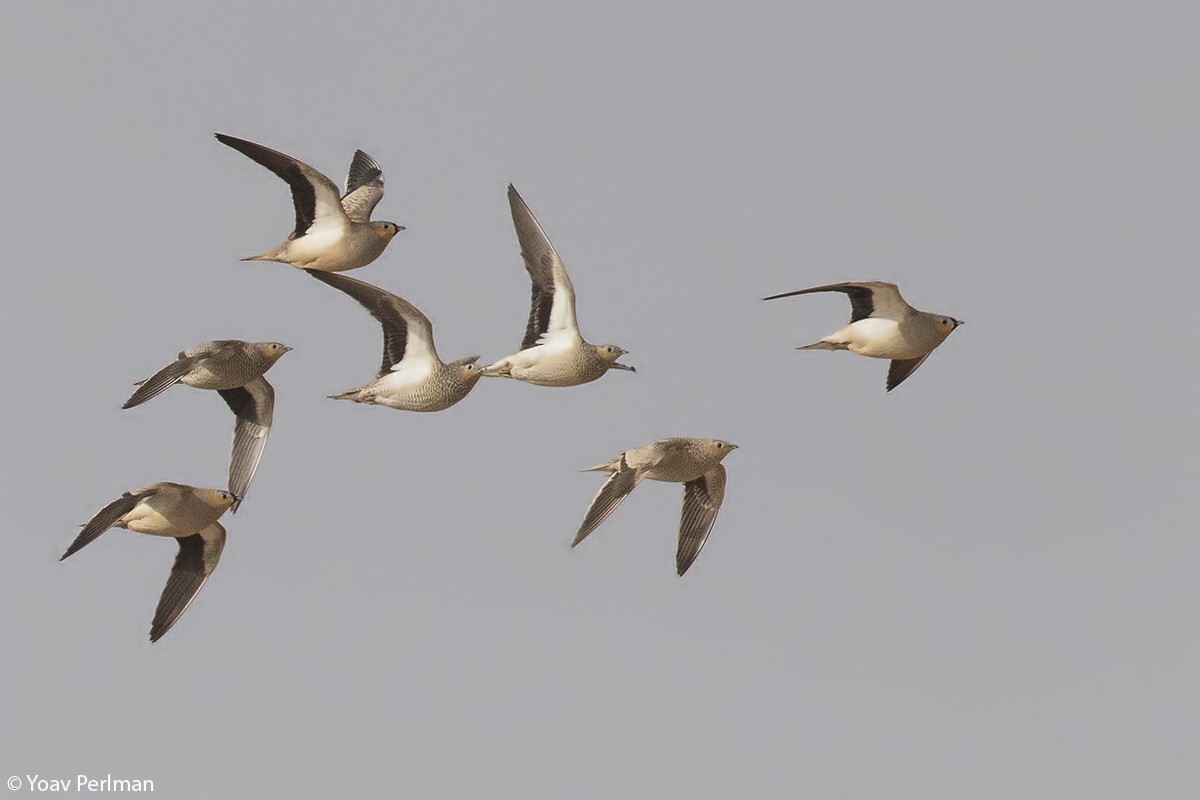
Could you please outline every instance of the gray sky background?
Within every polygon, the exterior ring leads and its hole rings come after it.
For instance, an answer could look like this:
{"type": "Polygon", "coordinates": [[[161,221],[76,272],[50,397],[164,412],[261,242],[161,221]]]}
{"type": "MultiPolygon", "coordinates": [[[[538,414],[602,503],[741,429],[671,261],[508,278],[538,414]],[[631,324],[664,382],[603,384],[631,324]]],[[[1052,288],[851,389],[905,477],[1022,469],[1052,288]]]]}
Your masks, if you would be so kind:
{"type": "Polygon", "coordinates": [[[0,775],[150,777],[163,797],[980,798],[1195,798],[1200,737],[1197,458],[1196,218],[1200,208],[1200,9],[1193,3],[652,4],[640,9],[560,4],[198,5],[10,3],[0,37],[6,120],[2,163],[7,275],[0,325],[8,379],[3,408],[9,541],[0,568],[0,635],[5,643],[0,775]],[[388,191],[375,216],[409,226],[376,263],[352,274],[408,298],[432,318],[441,356],[503,357],[521,342],[529,293],[503,191],[512,180],[547,230],[573,276],[584,337],[625,346],[638,370],[562,391],[493,380],[444,413],[418,415],[324,399],[369,380],[379,363],[380,327],[350,299],[283,265],[237,262],[282,240],[293,221],[284,183],[211,137],[216,130],[264,143],[305,160],[340,182],[357,146],[384,165],[388,191]],[[296,348],[268,374],[278,393],[274,433],[215,575],[170,635],[152,647],[146,633],[176,545],[118,530],[59,564],[80,523],[123,491],[163,479],[219,487],[226,477],[233,418],[216,395],[180,387],[131,412],[120,408],[133,386],[185,348],[210,338],[276,339],[296,348]],[[647,482],[579,549],[567,546],[603,476],[576,471],[670,434],[736,441],[725,504],[706,548],[684,580],[672,570],[681,488],[647,482]],[[843,325],[850,305],[838,294],[761,303],[763,295],[855,278],[897,281],[911,304],[967,321],[904,386],[884,393],[885,362],[795,349],[843,325]]]}

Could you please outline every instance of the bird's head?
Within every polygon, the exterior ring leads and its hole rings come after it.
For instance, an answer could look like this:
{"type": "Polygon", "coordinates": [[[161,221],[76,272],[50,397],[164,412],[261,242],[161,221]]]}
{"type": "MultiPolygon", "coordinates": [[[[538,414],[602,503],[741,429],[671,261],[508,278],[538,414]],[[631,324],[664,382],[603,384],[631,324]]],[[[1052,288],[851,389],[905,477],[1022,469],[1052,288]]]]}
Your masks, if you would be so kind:
{"type": "Polygon", "coordinates": [[[373,231],[385,242],[390,242],[400,231],[405,230],[405,226],[399,225],[393,222],[387,221],[373,221],[371,224],[373,231]]]}
{"type": "Polygon", "coordinates": [[[457,372],[461,380],[465,382],[468,386],[472,386],[483,376],[483,368],[476,363],[481,356],[476,355],[455,360],[450,366],[457,367],[457,372]]]}
{"type": "Polygon", "coordinates": [[[598,357],[608,365],[610,369],[618,369],[632,372],[636,372],[636,367],[617,362],[617,359],[629,352],[618,346],[610,344],[594,345],[598,357]]]}
{"type": "Polygon", "coordinates": [[[293,349],[278,342],[260,342],[255,345],[258,352],[264,357],[268,359],[270,363],[274,363],[285,354],[293,349]]]}
{"type": "Polygon", "coordinates": [[[717,461],[721,460],[739,446],[723,440],[711,439],[703,440],[703,445],[709,455],[717,461]]]}
{"type": "Polygon", "coordinates": [[[935,318],[937,330],[943,339],[949,336],[951,332],[964,323],[962,321],[946,316],[939,316],[935,318]]]}
{"type": "Polygon", "coordinates": [[[196,493],[199,499],[214,508],[220,509],[222,513],[233,505],[237,500],[236,496],[227,490],[215,489],[198,489],[196,493]]]}

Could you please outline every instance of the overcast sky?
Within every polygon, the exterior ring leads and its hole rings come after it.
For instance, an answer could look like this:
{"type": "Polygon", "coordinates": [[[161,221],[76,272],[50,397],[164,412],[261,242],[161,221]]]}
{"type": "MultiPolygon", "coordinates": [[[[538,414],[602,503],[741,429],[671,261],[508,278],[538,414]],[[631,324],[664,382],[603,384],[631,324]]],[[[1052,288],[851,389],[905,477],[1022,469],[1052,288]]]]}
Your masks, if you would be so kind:
{"type": "Polygon", "coordinates": [[[1200,544],[1194,512],[1198,465],[1197,215],[1200,211],[1200,10],[1195,3],[1051,3],[537,4],[70,4],[8,2],[0,32],[6,283],[0,302],[8,539],[0,566],[0,635],[5,643],[0,776],[151,778],[160,797],[729,798],[1195,798],[1200,731],[1200,544]],[[283,264],[238,262],[279,243],[293,226],[284,182],[212,138],[215,130],[280,148],[341,181],[356,147],[384,167],[388,191],[374,216],[408,226],[376,263],[350,274],[406,297],[431,317],[442,358],[481,354],[485,364],[518,349],[530,296],[504,193],[513,181],[553,240],[574,281],[583,336],[623,346],[638,369],[565,390],[489,380],[445,413],[415,414],[325,399],[370,380],[379,363],[380,327],[354,301],[283,264]],[[84,521],[123,491],[163,480],[222,487],[234,420],[217,395],[177,386],[141,408],[120,410],[133,386],[186,348],[213,337],[281,341],[295,348],[267,374],[277,391],[274,432],[215,574],[169,636],[149,645],[149,626],[176,544],[115,529],[67,562],[57,560],[84,521]],[[657,438],[683,435],[732,440],[727,497],[707,546],[684,579],[673,574],[681,488],[645,482],[595,534],[573,551],[568,544],[604,476],[577,471],[657,438]],[[850,304],[834,293],[762,303],[761,296],[829,282],[895,280],[912,305],[966,321],[903,386],[885,394],[885,361],[796,349],[845,325],[850,304]]]}

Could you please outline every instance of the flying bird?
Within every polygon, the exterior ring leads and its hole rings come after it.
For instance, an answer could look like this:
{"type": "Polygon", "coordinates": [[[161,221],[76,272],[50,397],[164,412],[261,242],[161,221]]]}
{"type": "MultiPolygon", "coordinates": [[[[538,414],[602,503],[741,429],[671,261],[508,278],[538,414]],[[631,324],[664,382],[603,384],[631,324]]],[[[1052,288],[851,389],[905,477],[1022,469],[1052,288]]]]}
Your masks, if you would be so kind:
{"type": "Polygon", "coordinates": [[[703,547],[713,526],[725,495],[726,471],[720,462],[738,446],[722,440],[689,438],[669,438],[628,450],[609,462],[584,470],[610,472],[609,477],[592,502],[571,546],[576,546],[601,524],[643,479],[683,483],[684,489],[676,563],[678,576],[684,575],[703,547]]]}
{"type": "Polygon", "coordinates": [[[519,244],[532,284],[531,311],[520,351],[484,368],[485,376],[507,377],[543,386],[573,386],[596,380],[611,368],[635,372],[636,368],[616,361],[628,351],[611,344],[592,345],[582,338],[576,321],[575,294],[571,281],[561,260],[541,226],[511,183],[508,187],[508,198],[519,244]]]}
{"type": "Polygon", "coordinates": [[[203,343],[189,350],[180,352],[176,361],[166,366],[149,378],[139,382],[139,387],[122,407],[127,409],[144,403],[178,382],[197,388],[217,391],[235,415],[236,421],[229,473],[229,489],[235,496],[233,511],[237,511],[255,474],[271,429],[275,394],[273,388],[262,375],[292,348],[276,342],[246,342],[238,340],[218,340],[203,343]]]}
{"type": "Polygon", "coordinates": [[[226,530],[216,521],[236,502],[233,493],[224,490],[201,488],[170,482],[163,482],[125,493],[117,500],[107,505],[90,520],[59,560],[65,559],[96,539],[109,528],[118,527],[149,535],[174,537],[178,541],[179,551],[155,612],[150,632],[150,641],[155,642],[167,633],[191,603],[217,565],[226,540],[226,530]]]}
{"type": "Polygon", "coordinates": [[[215,137],[224,144],[242,153],[282,178],[291,188],[296,220],[295,227],[287,240],[272,250],[242,260],[261,260],[287,263],[296,267],[336,272],[354,269],[372,263],[404,227],[389,221],[370,221],[370,215],[384,193],[383,171],[372,158],[361,150],[356,151],[347,176],[344,195],[339,196],[338,188],[327,176],[297,159],[259,144],[218,133],[215,137]]]}
{"type": "Polygon", "coordinates": [[[891,360],[885,389],[889,392],[910,376],[962,321],[946,316],[917,310],[904,301],[895,284],[877,281],[839,283],[768,296],[766,300],[820,292],[842,292],[849,296],[852,307],[850,324],[814,343],[796,348],[803,350],[849,350],[860,355],[891,360]]]}
{"type": "Polygon", "coordinates": [[[375,380],[359,388],[330,397],[362,403],[382,405],[401,410],[428,412],[444,410],[463,399],[480,379],[483,370],[475,363],[480,356],[465,357],[444,364],[436,353],[431,321],[411,303],[377,287],[351,277],[313,270],[306,270],[315,278],[345,293],[360,303],[382,325],[384,342],[382,363],[375,380]]]}

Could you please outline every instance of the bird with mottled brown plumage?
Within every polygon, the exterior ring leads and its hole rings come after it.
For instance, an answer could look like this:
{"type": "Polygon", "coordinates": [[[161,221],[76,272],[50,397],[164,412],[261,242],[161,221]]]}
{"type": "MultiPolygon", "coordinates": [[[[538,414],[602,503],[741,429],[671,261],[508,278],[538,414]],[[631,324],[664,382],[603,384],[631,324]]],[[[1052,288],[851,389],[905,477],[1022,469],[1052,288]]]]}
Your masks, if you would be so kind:
{"type": "Polygon", "coordinates": [[[482,371],[475,363],[480,356],[469,356],[445,363],[439,358],[434,345],[432,323],[421,311],[404,299],[368,283],[347,276],[307,269],[312,277],[341,291],[359,302],[382,325],[384,342],[382,363],[375,380],[358,388],[330,397],[410,411],[433,412],[446,409],[463,399],[479,381],[482,371]]]}
{"type": "Polygon", "coordinates": [[[684,492],[676,562],[678,575],[682,576],[694,562],[710,533],[724,498],[727,472],[720,462],[738,446],[722,440],[677,437],[662,440],[628,450],[609,462],[584,470],[609,472],[610,476],[593,500],[572,543],[575,547],[602,523],[643,479],[684,484],[684,492]]]}
{"type": "Polygon", "coordinates": [[[236,421],[229,471],[229,489],[237,498],[232,509],[235,513],[246,494],[260,462],[272,426],[275,392],[263,375],[291,348],[278,342],[247,342],[239,340],[214,340],[179,353],[177,359],[140,383],[139,387],[122,407],[126,409],[137,406],[155,397],[177,382],[197,388],[217,391],[235,415],[236,421]]]}

